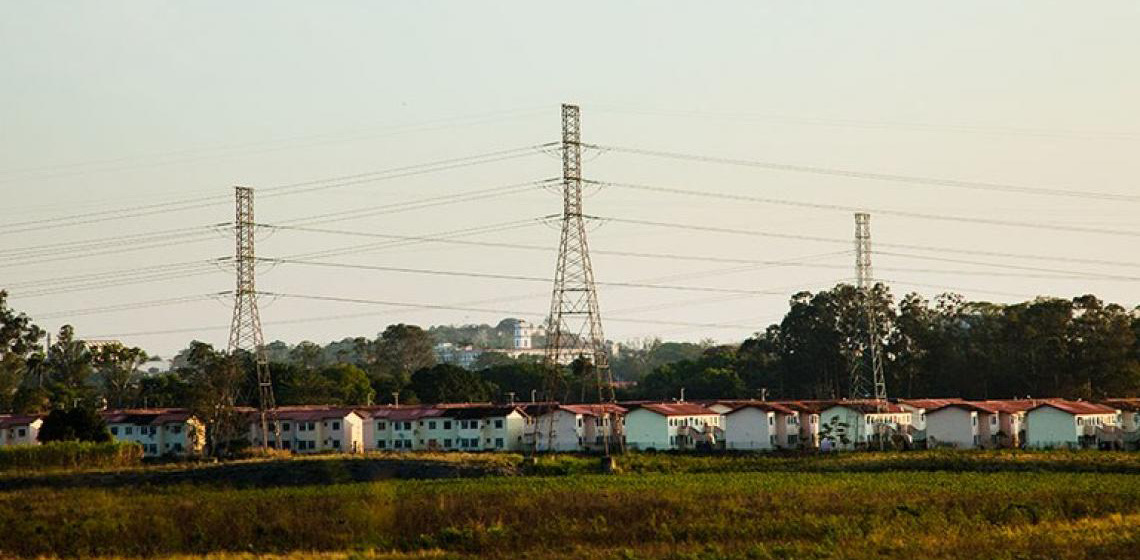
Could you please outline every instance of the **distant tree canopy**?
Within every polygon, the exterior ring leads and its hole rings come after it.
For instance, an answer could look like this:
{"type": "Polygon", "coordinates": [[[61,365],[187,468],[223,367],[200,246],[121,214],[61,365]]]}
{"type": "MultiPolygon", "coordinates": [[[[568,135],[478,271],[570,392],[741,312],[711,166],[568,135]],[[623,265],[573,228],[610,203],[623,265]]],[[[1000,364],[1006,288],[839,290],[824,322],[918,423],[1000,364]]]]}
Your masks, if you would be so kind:
{"type": "Polygon", "coordinates": [[[111,437],[104,420],[93,408],[81,406],[72,408],[52,410],[45,418],[38,434],[38,438],[40,442],[63,441],[79,441],[102,442],[110,441],[111,437]]]}
{"type": "MultiPolygon", "coordinates": [[[[829,290],[793,294],[784,318],[737,345],[643,340],[619,345],[610,361],[615,380],[638,382],[619,391],[619,398],[644,399],[691,398],[827,398],[848,396],[851,367],[865,357],[870,334],[862,301],[868,298],[881,348],[889,397],[953,396],[975,398],[1024,396],[1086,398],[1140,395],[1140,315],[1090,295],[1070,299],[1044,298],[1009,305],[967,301],[957,294],[943,294],[929,300],[911,292],[897,301],[882,284],[866,293],[842,283],[829,290]]],[[[278,341],[267,345],[277,403],[354,405],[391,402],[395,392],[402,402],[506,401],[544,398],[547,385],[564,401],[596,401],[595,372],[582,361],[548,372],[537,355],[514,358],[499,352],[485,352],[469,370],[436,363],[433,346],[437,342],[473,343],[481,347],[510,347],[516,320],[507,318],[496,325],[437,326],[426,330],[413,325],[391,324],[374,338],[346,338],[324,345],[306,341],[293,346],[278,341]]],[[[231,407],[257,404],[255,361],[247,351],[227,354],[197,340],[175,356],[170,372],[139,373],[146,354],[140,349],[111,344],[90,349],[65,325],[45,353],[38,344],[44,333],[25,315],[8,308],[5,292],[0,291],[0,412],[32,413],[105,403],[111,407],[176,406],[202,411],[211,433],[224,440],[227,432],[240,429],[231,407]]]]}

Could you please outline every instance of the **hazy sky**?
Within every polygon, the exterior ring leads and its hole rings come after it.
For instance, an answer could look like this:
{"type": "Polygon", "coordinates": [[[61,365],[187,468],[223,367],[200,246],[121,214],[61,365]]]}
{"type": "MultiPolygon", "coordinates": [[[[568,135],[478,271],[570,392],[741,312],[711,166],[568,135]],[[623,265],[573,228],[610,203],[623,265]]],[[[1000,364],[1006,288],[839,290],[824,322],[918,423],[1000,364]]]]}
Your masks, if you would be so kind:
{"type": "MultiPolygon", "coordinates": [[[[760,237],[601,220],[589,232],[599,282],[652,283],[763,292],[744,294],[601,286],[600,301],[608,337],[739,340],[781,317],[794,291],[824,289],[853,276],[853,207],[872,212],[876,276],[889,281],[895,294],[954,290],[976,299],[1015,301],[1043,294],[1067,297],[1090,292],[1129,306],[1137,305],[1140,188],[1140,3],[1120,2],[631,2],[6,2],[0,3],[0,283],[12,303],[52,331],[70,321],[84,337],[112,336],[165,356],[195,338],[225,346],[231,304],[226,298],[173,301],[232,289],[232,273],[207,261],[232,254],[232,239],[208,226],[232,220],[232,185],[257,188],[257,221],[272,225],[334,213],[314,227],[376,235],[420,236],[518,221],[513,229],[463,235],[460,240],[535,245],[547,250],[435,243],[360,249],[319,259],[328,263],[551,277],[559,232],[536,219],[561,211],[558,194],[540,187],[490,190],[558,176],[558,154],[542,153],[417,175],[338,178],[550,142],[559,138],[559,103],[579,103],[584,142],[812,167],[1125,196],[1057,196],[648,157],[612,150],[585,153],[584,176],[600,181],[760,197],[769,202],[686,196],[613,185],[591,190],[585,210],[595,216],[834,239],[760,237]],[[634,257],[616,252],[724,257],[724,262],[634,257]],[[275,187],[312,181],[321,189],[273,196],[275,187]],[[449,197],[461,200],[420,208],[393,204],[449,197]],[[906,212],[968,218],[975,222],[907,216],[906,212]],[[122,309],[83,314],[74,311],[123,305],[122,309]],[[344,211],[377,209],[353,220],[344,211]],[[470,192],[498,196],[462,200],[470,192]],[[986,222],[1028,222],[1036,228],[986,222]]],[[[538,322],[549,308],[549,283],[283,264],[260,269],[259,288],[270,292],[489,310],[449,311],[291,298],[267,298],[261,303],[266,337],[291,342],[374,335],[389,323],[492,323],[512,314],[538,322]]],[[[385,238],[267,229],[259,239],[259,255],[281,257],[381,243],[385,238]]]]}

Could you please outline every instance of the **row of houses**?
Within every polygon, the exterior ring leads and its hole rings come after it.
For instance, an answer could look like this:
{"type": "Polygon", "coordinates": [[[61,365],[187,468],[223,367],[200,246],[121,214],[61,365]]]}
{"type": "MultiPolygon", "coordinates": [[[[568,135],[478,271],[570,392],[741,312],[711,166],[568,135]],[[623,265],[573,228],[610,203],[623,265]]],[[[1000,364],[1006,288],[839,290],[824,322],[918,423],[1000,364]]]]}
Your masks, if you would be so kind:
{"type": "MultiPolygon", "coordinates": [[[[599,450],[618,440],[632,450],[675,450],[716,449],[750,451],[789,449],[861,449],[880,445],[970,448],[1068,448],[1091,447],[1136,448],[1140,441],[1140,399],[1111,399],[1096,403],[1058,399],[1026,399],[969,401],[961,399],[905,399],[889,402],[858,400],[806,401],[725,400],[690,402],[629,402],[618,405],[537,403],[505,405],[462,404],[348,407],[318,406],[281,407],[276,414],[268,445],[301,454],[337,452],[392,451],[518,451],[529,450],[570,452],[599,450]]],[[[102,412],[113,439],[139,443],[148,457],[200,453],[205,441],[205,426],[186,409],[145,409],[102,412]]],[[[0,416],[0,445],[36,444],[42,416],[0,416]]],[[[249,444],[260,446],[262,434],[257,413],[247,410],[249,444]]]]}

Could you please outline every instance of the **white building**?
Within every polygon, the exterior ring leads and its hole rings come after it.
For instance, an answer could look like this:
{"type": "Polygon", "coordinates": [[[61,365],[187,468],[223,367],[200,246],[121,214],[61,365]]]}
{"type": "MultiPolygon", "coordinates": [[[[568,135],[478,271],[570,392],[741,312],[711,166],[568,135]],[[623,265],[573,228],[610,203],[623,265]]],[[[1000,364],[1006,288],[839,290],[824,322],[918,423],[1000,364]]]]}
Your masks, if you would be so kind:
{"type": "Polygon", "coordinates": [[[39,444],[38,434],[43,422],[43,417],[39,415],[0,415],[0,446],[31,445],[39,444]]]}
{"type": "Polygon", "coordinates": [[[117,441],[124,441],[137,443],[143,448],[144,457],[183,456],[201,453],[205,443],[205,426],[186,409],[165,408],[163,409],[136,409],[103,411],[101,414],[113,439],[117,441]]]}
{"type": "Polygon", "coordinates": [[[433,349],[436,359],[439,363],[450,364],[469,369],[473,366],[476,361],[483,351],[470,344],[460,345],[448,342],[436,344],[433,349]]]}
{"type": "Polygon", "coordinates": [[[946,446],[964,449],[996,447],[995,434],[1000,430],[998,410],[977,402],[953,402],[938,408],[927,409],[925,413],[925,439],[929,447],[946,446]]]}
{"type": "Polygon", "coordinates": [[[735,409],[723,415],[725,448],[729,450],[764,450],[797,448],[800,444],[800,416],[798,412],[781,404],[766,402],[750,402],[739,404],[735,409]]]}
{"type": "Polygon", "coordinates": [[[625,420],[626,443],[628,448],[634,450],[673,450],[694,449],[700,447],[716,447],[723,438],[724,431],[719,413],[693,403],[675,402],[637,404],[626,413],[625,420]]]}
{"type": "MultiPolygon", "coordinates": [[[[279,427],[282,449],[302,454],[333,452],[358,453],[364,450],[364,418],[351,408],[331,407],[299,407],[281,407],[276,410],[276,422],[279,427]]],[[[262,446],[260,418],[256,412],[250,415],[249,429],[249,439],[254,446],[262,446]]],[[[269,446],[276,446],[272,426],[269,435],[269,446]]]]}
{"type": "Polygon", "coordinates": [[[604,449],[607,437],[612,445],[618,443],[615,438],[621,436],[626,409],[612,404],[581,404],[569,405],[554,404],[550,405],[530,405],[529,408],[535,416],[534,420],[528,423],[524,444],[529,445],[533,442],[533,438],[537,437],[537,450],[542,451],[558,451],[565,452],[590,451],[604,449]],[[618,429],[614,430],[616,422],[618,429]]]}
{"type": "Polygon", "coordinates": [[[433,406],[375,407],[367,408],[368,422],[367,449],[383,451],[393,450],[400,451],[428,450],[443,451],[485,451],[522,450],[523,438],[529,419],[520,406],[500,406],[485,404],[446,404],[433,406]]]}
{"type": "Polygon", "coordinates": [[[1127,449],[1135,449],[1140,448],[1140,398],[1121,398],[1117,399],[1106,399],[1100,403],[1121,411],[1121,420],[1122,440],[1127,449]]]}
{"type": "Polygon", "coordinates": [[[1071,401],[1060,399],[1051,399],[1040,402],[1026,413],[1026,446],[1037,448],[1062,448],[1094,447],[1119,435],[1120,410],[1112,407],[1083,401],[1071,401]]]}
{"type": "Polygon", "coordinates": [[[910,435],[911,412],[895,404],[868,400],[841,400],[821,411],[820,438],[829,440],[834,449],[852,449],[876,443],[883,439],[896,435],[910,435]]]}

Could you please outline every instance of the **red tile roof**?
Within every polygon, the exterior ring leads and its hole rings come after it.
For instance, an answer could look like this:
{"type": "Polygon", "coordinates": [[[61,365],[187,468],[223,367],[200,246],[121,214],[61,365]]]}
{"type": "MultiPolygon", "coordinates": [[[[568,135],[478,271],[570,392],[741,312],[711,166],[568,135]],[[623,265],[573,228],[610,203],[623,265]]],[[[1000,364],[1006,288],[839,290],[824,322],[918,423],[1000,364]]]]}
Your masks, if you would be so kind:
{"type": "Polygon", "coordinates": [[[842,400],[833,402],[832,406],[842,406],[864,414],[887,413],[908,413],[911,412],[895,404],[884,401],[866,400],[842,400]]]}
{"type": "Polygon", "coordinates": [[[664,416],[686,416],[709,415],[717,415],[717,413],[702,406],[697,404],[684,402],[669,402],[667,403],[649,403],[641,404],[636,407],[648,410],[664,416]]]}
{"type": "Polygon", "coordinates": [[[1042,401],[1037,400],[1026,399],[1013,399],[1009,400],[992,400],[980,401],[983,405],[993,409],[1001,413],[1005,413],[1009,414],[1013,413],[1024,412],[1034,407],[1042,401]]]}
{"type": "Polygon", "coordinates": [[[1113,398],[1111,399],[1105,399],[1100,403],[1120,410],[1134,412],[1140,412],[1140,398],[1113,398]]]}
{"type": "Polygon", "coordinates": [[[746,408],[753,408],[768,412],[776,412],[789,415],[799,412],[792,408],[783,404],[767,401],[733,401],[735,402],[722,401],[721,403],[734,407],[728,414],[731,414],[746,408]]]}
{"type": "Polygon", "coordinates": [[[134,409],[110,410],[99,412],[106,422],[110,424],[159,425],[171,423],[185,423],[194,416],[188,409],[180,408],[157,408],[155,409],[134,409]]]}
{"type": "Polygon", "coordinates": [[[28,425],[43,418],[43,416],[37,415],[0,415],[0,428],[6,428],[16,426],[28,425]]]}
{"type": "Polygon", "coordinates": [[[579,414],[589,416],[599,416],[604,414],[619,415],[626,413],[626,409],[620,406],[613,404],[575,404],[571,405],[559,405],[558,409],[566,411],[575,414],[579,414]]]}
{"type": "Polygon", "coordinates": [[[1043,407],[1051,407],[1073,415],[1106,414],[1116,413],[1116,409],[1112,407],[1085,401],[1072,401],[1061,399],[1051,399],[1040,401],[1038,405],[1033,407],[1031,410],[1035,410],[1043,407]]]}
{"type": "Polygon", "coordinates": [[[984,402],[969,402],[964,401],[960,402],[952,402],[936,408],[925,410],[928,415],[949,408],[956,408],[968,411],[989,414],[997,413],[998,410],[985,404],[984,402]]]}
{"type": "Polygon", "coordinates": [[[943,407],[950,404],[965,402],[961,398],[945,398],[943,399],[899,399],[899,404],[903,404],[918,409],[924,409],[931,410],[943,407]]]}
{"type": "Polygon", "coordinates": [[[782,400],[780,401],[769,401],[775,404],[779,404],[793,410],[803,413],[809,413],[816,414],[838,402],[834,400],[782,400]]]}

